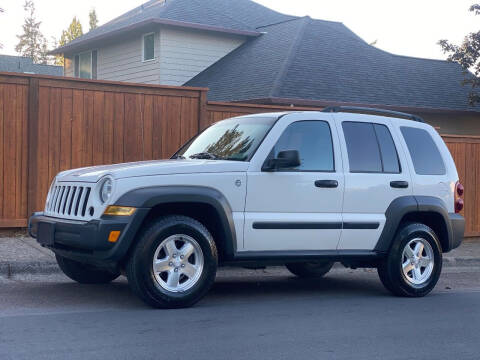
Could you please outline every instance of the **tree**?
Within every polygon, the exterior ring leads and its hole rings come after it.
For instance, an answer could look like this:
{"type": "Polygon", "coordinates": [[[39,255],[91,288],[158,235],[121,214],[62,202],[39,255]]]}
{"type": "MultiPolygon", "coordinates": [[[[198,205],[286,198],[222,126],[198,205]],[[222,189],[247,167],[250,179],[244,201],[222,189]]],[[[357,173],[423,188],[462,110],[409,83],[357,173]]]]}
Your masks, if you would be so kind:
{"type": "MultiPolygon", "coordinates": [[[[467,34],[462,44],[458,45],[452,44],[447,40],[440,40],[439,45],[443,48],[444,53],[449,54],[448,60],[460,64],[464,70],[464,76],[463,85],[470,85],[472,89],[469,95],[469,101],[472,106],[480,102],[480,94],[477,89],[480,84],[480,31],[467,34]]],[[[473,12],[476,15],[480,15],[480,4],[475,4],[470,7],[469,11],[473,12]]]]}
{"type": "MultiPolygon", "coordinates": [[[[62,33],[59,43],[58,41],[58,46],[64,46],[73,40],[83,35],[83,31],[82,26],[79,20],[75,16],[67,29],[62,31],[62,33]]],[[[63,66],[64,64],[64,57],[61,55],[56,55],[55,64],[63,66]]]]}
{"type": "Polygon", "coordinates": [[[248,150],[253,144],[253,139],[249,136],[244,137],[244,132],[238,130],[238,125],[230,130],[226,130],[224,134],[219,138],[217,142],[208,145],[205,151],[208,153],[214,154],[219,157],[227,159],[234,155],[245,154],[248,150]]]}
{"type": "Polygon", "coordinates": [[[47,43],[45,38],[40,31],[41,22],[36,20],[35,7],[32,0],[25,0],[24,9],[27,15],[23,27],[23,35],[17,35],[19,42],[15,49],[20,55],[31,58],[36,63],[47,63],[47,43]]]}
{"type": "Polygon", "coordinates": [[[90,31],[98,27],[98,20],[96,12],[96,11],[94,8],[90,11],[89,16],[89,24],[90,28],[89,29],[90,31]]]}

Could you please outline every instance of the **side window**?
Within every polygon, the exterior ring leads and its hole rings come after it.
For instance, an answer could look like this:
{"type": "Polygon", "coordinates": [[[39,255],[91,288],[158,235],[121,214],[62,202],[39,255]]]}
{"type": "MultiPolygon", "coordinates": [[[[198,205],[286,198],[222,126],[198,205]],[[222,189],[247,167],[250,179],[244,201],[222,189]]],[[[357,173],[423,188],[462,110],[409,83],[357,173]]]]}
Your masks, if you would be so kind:
{"type": "Polygon", "coordinates": [[[76,55],[74,58],[74,77],[79,77],[79,55],[76,55]]]}
{"type": "Polygon", "coordinates": [[[407,127],[401,127],[401,131],[407,145],[416,173],[420,175],[444,175],[446,171],[444,163],[440,153],[435,143],[430,135],[426,130],[417,128],[407,127]]]}
{"type": "Polygon", "coordinates": [[[373,124],[378,142],[380,148],[380,152],[382,160],[383,172],[386,173],[400,173],[401,169],[399,160],[395,145],[393,139],[389,130],[385,125],[377,124],[373,124]]]}
{"type": "Polygon", "coordinates": [[[143,61],[147,61],[154,60],[154,51],[155,35],[154,33],[150,33],[143,36],[143,61]]]}
{"type": "Polygon", "coordinates": [[[91,79],[92,77],[92,53],[90,52],[86,52],[79,55],[79,71],[80,69],[79,77],[82,78],[87,79],[91,79]]]}
{"type": "Polygon", "coordinates": [[[389,130],[385,125],[360,122],[343,122],[342,126],[346,142],[350,168],[350,172],[383,173],[400,173],[401,170],[397,152],[389,130]]]}
{"type": "Polygon", "coordinates": [[[298,150],[301,161],[301,166],[291,169],[298,171],[308,171],[331,172],[335,171],[332,137],[330,127],[328,123],[324,121],[301,121],[290,124],[285,130],[272,150],[271,156],[276,157],[280,151],[291,150],[298,150]]]}

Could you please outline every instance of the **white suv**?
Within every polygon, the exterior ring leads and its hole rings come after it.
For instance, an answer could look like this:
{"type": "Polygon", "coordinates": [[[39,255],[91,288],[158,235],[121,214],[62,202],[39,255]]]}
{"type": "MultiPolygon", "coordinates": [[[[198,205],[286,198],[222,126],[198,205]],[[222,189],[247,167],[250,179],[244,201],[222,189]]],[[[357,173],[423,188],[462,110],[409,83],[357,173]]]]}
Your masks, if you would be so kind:
{"type": "Polygon", "coordinates": [[[330,108],[325,112],[300,112],[264,114],[238,117],[216,123],[188,142],[170,160],[141,162],[70,170],[58,174],[51,185],[44,212],[35,214],[30,218],[29,230],[39,243],[53,251],[60,267],[68,277],[82,283],[104,283],[112,281],[124,271],[134,292],[150,305],[164,308],[189,307],[205,295],[214,281],[218,265],[254,266],[284,265],[294,274],[301,277],[319,277],[327,273],[336,261],[348,267],[376,267],[382,282],[393,294],[404,296],[425,296],[435,287],[441,273],[442,254],[459,246],[463,238],[464,218],[458,214],[463,206],[463,186],[459,183],[455,165],[445,144],[433,128],[412,115],[373,109],[353,108],[330,108]]]}

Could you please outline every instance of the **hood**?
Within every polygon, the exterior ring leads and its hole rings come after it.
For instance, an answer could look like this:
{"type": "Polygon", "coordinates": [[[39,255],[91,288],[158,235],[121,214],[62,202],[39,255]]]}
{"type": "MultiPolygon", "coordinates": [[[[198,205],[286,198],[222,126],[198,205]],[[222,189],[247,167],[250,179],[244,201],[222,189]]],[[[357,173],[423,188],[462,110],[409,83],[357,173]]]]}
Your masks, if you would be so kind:
{"type": "Polygon", "coordinates": [[[58,181],[79,182],[96,182],[104,176],[109,175],[116,179],[131,177],[135,177],[176,174],[232,172],[245,172],[248,168],[249,162],[216,160],[186,160],[176,159],[174,160],[164,160],[146,161],[100,166],[96,166],[70,170],[60,173],[57,177],[58,181]]]}

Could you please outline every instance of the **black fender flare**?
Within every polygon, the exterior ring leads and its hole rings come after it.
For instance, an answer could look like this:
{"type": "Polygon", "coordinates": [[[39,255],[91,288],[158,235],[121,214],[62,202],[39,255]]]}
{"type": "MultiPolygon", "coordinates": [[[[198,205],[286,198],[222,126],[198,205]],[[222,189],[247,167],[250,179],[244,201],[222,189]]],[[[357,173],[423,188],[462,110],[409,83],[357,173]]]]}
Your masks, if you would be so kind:
{"type": "Polygon", "coordinates": [[[233,257],[236,251],[236,235],[232,209],[228,201],[224,195],[214,188],[199,186],[167,186],[156,186],[139,188],[128,192],[121,196],[115,203],[115,205],[122,206],[129,206],[139,208],[150,209],[158,205],[170,203],[198,203],[210,205],[215,209],[219,216],[219,220],[225,237],[224,239],[225,255],[229,258],[233,257]]]}
{"type": "Polygon", "coordinates": [[[446,252],[450,250],[452,246],[453,231],[449,213],[443,201],[438,198],[430,196],[415,196],[405,196],[397,198],[391,202],[385,213],[386,219],[385,225],[375,248],[375,251],[381,253],[387,253],[395,237],[399,225],[403,217],[409,213],[418,212],[426,212],[439,214],[443,218],[447,231],[449,248],[443,250],[446,252]]]}

